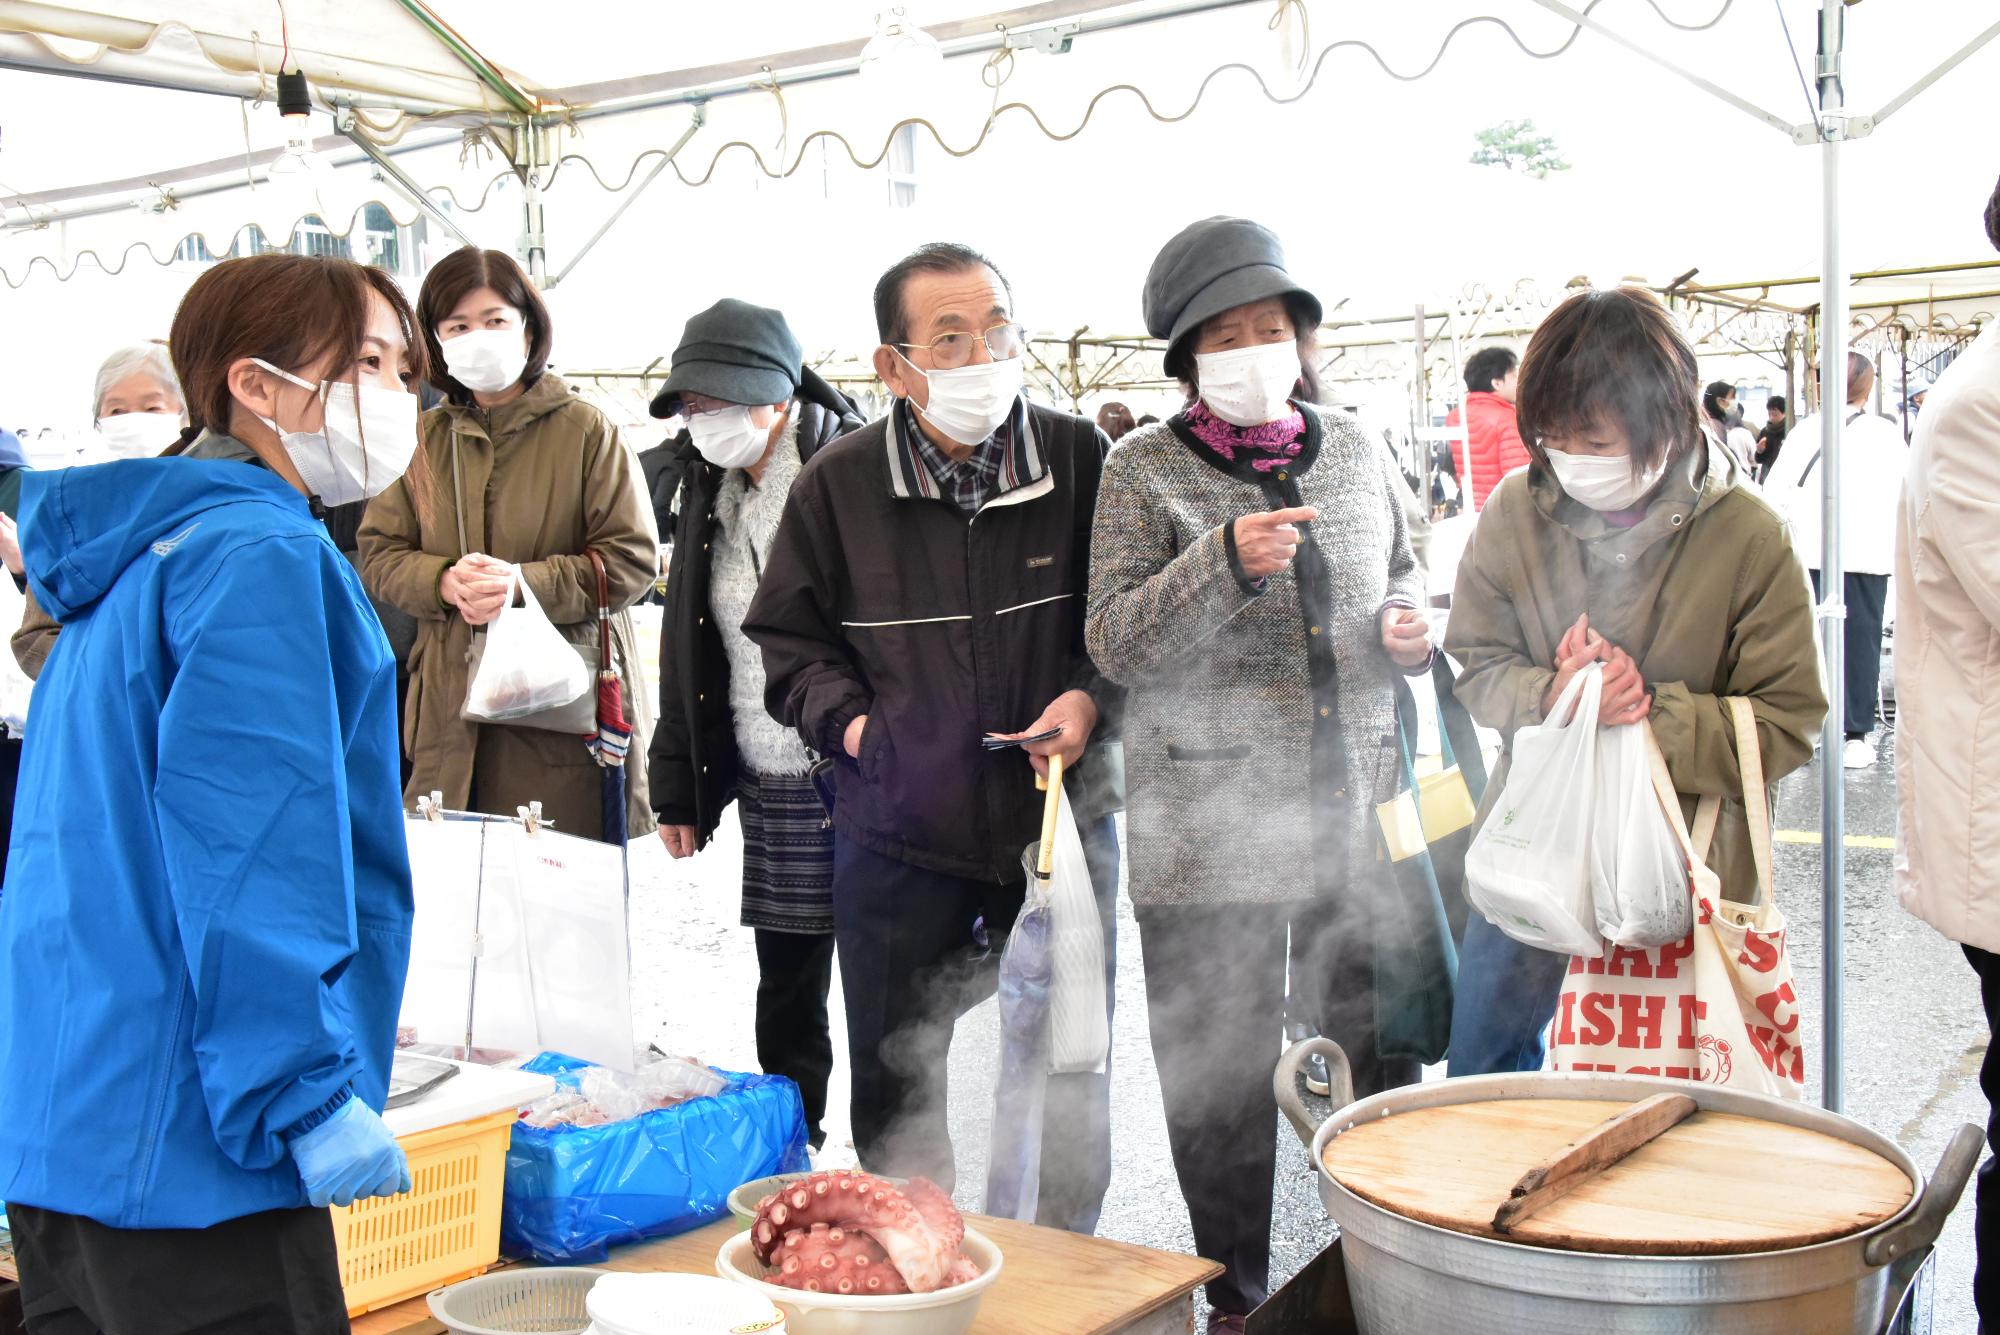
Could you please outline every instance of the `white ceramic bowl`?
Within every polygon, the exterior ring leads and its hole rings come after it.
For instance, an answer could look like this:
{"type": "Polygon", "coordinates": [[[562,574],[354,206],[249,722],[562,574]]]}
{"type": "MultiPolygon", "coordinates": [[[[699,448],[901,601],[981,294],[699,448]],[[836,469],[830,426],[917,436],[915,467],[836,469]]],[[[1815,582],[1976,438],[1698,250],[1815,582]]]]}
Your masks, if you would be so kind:
{"type": "Polygon", "coordinates": [[[757,1179],[742,1184],[727,1195],[727,1204],[739,1231],[747,1230],[753,1224],[762,1199],[776,1193],[781,1186],[811,1176],[810,1171],[775,1175],[757,1179]]]}
{"type": "Polygon", "coordinates": [[[719,1251],[716,1266],[719,1275],[749,1286],[778,1306],[786,1314],[788,1335],[963,1335],[970,1329],[986,1290],[997,1280],[1002,1268],[1002,1254],[995,1244],[971,1227],[966,1227],[963,1251],[983,1272],[972,1282],[930,1293],[868,1297],[804,1292],[765,1282],[768,1269],[756,1259],[751,1236],[746,1231],[733,1235],[719,1251]]]}

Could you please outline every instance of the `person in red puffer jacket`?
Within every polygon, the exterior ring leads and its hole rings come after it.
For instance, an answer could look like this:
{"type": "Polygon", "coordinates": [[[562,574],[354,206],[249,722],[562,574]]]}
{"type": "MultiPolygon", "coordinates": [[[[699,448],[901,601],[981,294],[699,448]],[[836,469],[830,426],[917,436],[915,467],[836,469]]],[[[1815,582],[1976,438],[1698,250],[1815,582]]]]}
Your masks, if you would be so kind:
{"type": "MultiPolygon", "coordinates": [[[[1488,496],[1506,474],[1526,466],[1531,458],[1517,427],[1515,401],[1519,359],[1511,349],[1490,346],[1477,352],[1466,362],[1465,381],[1469,392],[1466,407],[1469,417],[1470,467],[1466,458],[1467,442],[1452,440],[1453,461],[1463,490],[1469,488],[1473,511],[1483,509],[1488,496]]],[[[1456,409],[1447,418],[1447,425],[1457,426],[1461,417],[1456,409]]]]}

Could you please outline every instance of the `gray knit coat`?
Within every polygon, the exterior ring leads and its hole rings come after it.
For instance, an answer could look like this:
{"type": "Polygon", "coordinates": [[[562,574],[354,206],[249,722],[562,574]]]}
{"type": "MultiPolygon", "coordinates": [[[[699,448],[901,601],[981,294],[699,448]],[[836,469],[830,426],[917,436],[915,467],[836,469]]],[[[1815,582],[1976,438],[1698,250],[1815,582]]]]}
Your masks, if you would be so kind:
{"type": "Polygon", "coordinates": [[[1393,796],[1398,786],[1391,663],[1380,643],[1379,614],[1392,600],[1422,606],[1422,583],[1385,453],[1342,412],[1318,411],[1322,429],[1319,454],[1293,479],[1304,503],[1319,509],[1310,531],[1330,570],[1328,607],[1305,606],[1295,568],[1270,576],[1259,593],[1248,591],[1233,567],[1223,528],[1245,513],[1274,508],[1263,487],[1218,468],[1162,423],[1128,433],[1107,459],[1095,517],[1085,642],[1102,673],[1131,690],[1124,713],[1130,893],[1136,906],[1285,902],[1343,895],[1346,881],[1373,874],[1375,804],[1393,796]],[[1325,729],[1345,752],[1346,792],[1315,792],[1312,780],[1316,702],[1307,646],[1315,627],[1334,645],[1337,726],[1325,729]]]}

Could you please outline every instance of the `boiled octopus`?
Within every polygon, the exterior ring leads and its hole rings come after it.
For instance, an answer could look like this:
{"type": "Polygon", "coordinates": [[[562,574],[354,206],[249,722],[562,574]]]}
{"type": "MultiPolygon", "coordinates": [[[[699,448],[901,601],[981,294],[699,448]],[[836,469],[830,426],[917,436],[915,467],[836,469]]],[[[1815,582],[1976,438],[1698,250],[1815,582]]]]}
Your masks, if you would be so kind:
{"type": "Polygon", "coordinates": [[[931,1181],[917,1177],[904,1188],[860,1171],[832,1170],[802,1178],[762,1201],[752,1227],[752,1245],[759,1260],[774,1270],[769,1281],[801,1291],[868,1296],[930,1292],[971,1280],[980,1270],[963,1252],[964,1220],[947,1195],[931,1181]]]}

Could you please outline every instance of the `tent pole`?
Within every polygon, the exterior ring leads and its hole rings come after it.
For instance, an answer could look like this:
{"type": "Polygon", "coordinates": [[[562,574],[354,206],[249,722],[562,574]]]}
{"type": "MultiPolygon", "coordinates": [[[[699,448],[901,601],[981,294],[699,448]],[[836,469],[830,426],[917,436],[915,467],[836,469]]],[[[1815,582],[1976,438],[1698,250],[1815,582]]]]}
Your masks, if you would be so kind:
{"type": "Polygon", "coordinates": [[[1847,398],[1847,346],[1846,281],[1841,258],[1839,152],[1845,128],[1841,79],[1843,30],[1842,0],[1823,0],[1820,28],[1818,76],[1823,187],[1823,248],[1820,332],[1821,380],[1820,398],[1823,543],[1819,610],[1829,703],[1824,723],[1820,759],[1822,783],[1822,935],[1823,1041],[1822,1104],[1837,1113],[1844,1103],[1843,961],[1844,853],[1844,769],[1842,751],[1845,735],[1844,573],[1841,552],[1840,441],[1847,398]]]}
{"type": "Polygon", "coordinates": [[[337,116],[336,123],[342,135],[355,145],[375,163],[379,171],[433,221],[467,247],[475,244],[450,214],[446,213],[412,177],[377,145],[359,132],[352,111],[337,116]]]}
{"type": "Polygon", "coordinates": [[[560,284],[595,245],[611,230],[643,193],[675,160],[680,151],[706,122],[706,104],[696,103],[688,126],[641,181],[627,193],[610,215],[592,236],[572,255],[567,263],[546,284],[551,288],[560,284]]]}
{"type": "Polygon", "coordinates": [[[542,192],[542,170],[546,163],[546,130],[535,118],[524,118],[516,133],[516,169],[523,186],[523,230],[518,247],[531,281],[538,291],[549,288],[546,251],[545,214],[542,192]]]}
{"type": "Polygon", "coordinates": [[[1910,330],[1898,325],[1900,366],[1899,419],[1906,446],[1910,443],[1913,427],[1910,418],[1910,368],[1908,346],[1910,330]]]}

